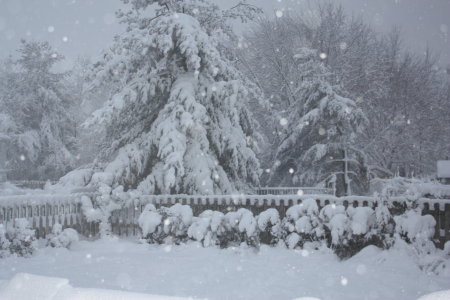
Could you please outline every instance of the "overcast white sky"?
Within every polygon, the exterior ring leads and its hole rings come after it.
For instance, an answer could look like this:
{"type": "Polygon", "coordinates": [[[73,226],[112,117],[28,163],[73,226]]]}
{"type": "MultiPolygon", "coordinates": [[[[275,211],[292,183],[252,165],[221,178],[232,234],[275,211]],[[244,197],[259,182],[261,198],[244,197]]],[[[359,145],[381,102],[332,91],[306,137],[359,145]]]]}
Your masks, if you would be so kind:
{"type": "MultiPolygon", "coordinates": [[[[21,38],[40,40],[47,40],[70,60],[81,54],[85,55],[94,56],[111,43],[113,35],[122,31],[122,27],[115,21],[114,12],[122,5],[120,0],[0,0],[0,59],[15,51],[21,38]]],[[[450,16],[450,0],[334,0],[344,6],[349,13],[362,14],[365,19],[381,31],[389,30],[393,25],[400,25],[405,34],[405,43],[415,51],[421,54],[428,44],[435,51],[441,54],[441,63],[450,65],[450,42],[449,38],[450,16]]],[[[289,9],[306,10],[309,2],[313,4],[315,0],[250,0],[249,2],[264,8],[267,14],[274,15],[276,10],[283,9],[289,9]]],[[[238,0],[215,0],[223,6],[230,6],[238,0]]]]}

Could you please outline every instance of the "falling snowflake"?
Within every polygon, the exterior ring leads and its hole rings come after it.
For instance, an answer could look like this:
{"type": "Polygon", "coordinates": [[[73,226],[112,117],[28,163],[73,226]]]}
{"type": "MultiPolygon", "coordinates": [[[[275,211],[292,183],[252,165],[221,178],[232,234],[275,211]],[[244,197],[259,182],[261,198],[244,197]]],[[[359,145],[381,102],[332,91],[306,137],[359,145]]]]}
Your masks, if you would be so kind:
{"type": "Polygon", "coordinates": [[[65,35],[62,39],[63,42],[68,42],[68,37],[66,36],[65,35]]]}
{"type": "Polygon", "coordinates": [[[294,173],[294,169],[292,168],[290,168],[289,171],[290,174],[293,174],[294,173]]]}
{"type": "Polygon", "coordinates": [[[55,31],[55,27],[53,26],[48,26],[47,30],[49,33],[53,33],[55,31]]]}
{"type": "Polygon", "coordinates": [[[280,125],[284,126],[288,124],[288,120],[285,118],[281,118],[279,122],[280,122],[280,125]]]}
{"type": "Polygon", "coordinates": [[[281,18],[283,16],[283,12],[281,10],[277,10],[276,13],[276,17],[281,18]]]}
{"type": "Polygon", "coordinates": [[[348,279],[346,277],[342,276],[341,277],[341,281],[340,281],[342,286],[346,286],[348,283],[348,279]]]}
{"type": "Polygon", "coordinates": [[[297,192],[297,195],[301,196],[304,195],[304,191],[301,189],[300,188],[297,192]]]}
{"type": "Polygon", "coordinates": [[[318,131],[319,135],[325,135],[326,132],[324,128],[322,126],[321,129],[320,127],[318,131]]]}
{"type": "Polygon", "coordinates": [[[20,157],[19,157],[21,161],[24,161],[25,160],[25,156],[24,155],[20,155],[20,157]]]}
{"type": "Polygon", "coordinates": [[[324,60],[325,59],[327,58],[327,54],[322,52],[323,53],[320,53],[319,57],[324,60]]]}

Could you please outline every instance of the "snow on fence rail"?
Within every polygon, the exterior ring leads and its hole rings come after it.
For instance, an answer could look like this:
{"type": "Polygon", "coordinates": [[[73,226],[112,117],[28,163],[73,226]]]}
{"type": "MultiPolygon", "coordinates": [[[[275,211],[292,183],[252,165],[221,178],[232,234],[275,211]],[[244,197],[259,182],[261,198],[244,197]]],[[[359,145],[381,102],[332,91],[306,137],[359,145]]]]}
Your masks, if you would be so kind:
{"type": "Polygon", "coordinates": [[[331,188],[325,188],[303,187],[261,187],[256,189],[256,194],[259,195],[289,195],[302,194],[300,195],[307,194],[326,194],[335,195],[335,190],[331,188]]]}
{"type": "MultiPolygon", "coordinates": [[[[321,195],[144,195],[131,200],[120,209],[113,211],[110,220],[113,232],[120,236],[135,236],[140,235],[140,229],[138,225],[138,219],[146,204],[153,203],[156,207],[169,206],[178,203],[191,206],[194,215],[198,215],[205,210],[214,210],[224,212],[232,211],[241,208],[246,208],[250,210],[256,215],[269,208],[275,208],[280,213],[280,217],[284,217],[288,208],[294,205],[300,204],[303,200],[312,198],[316,200],[320,207],[330,204],[359,207],[360,206],[375,207],[377,199],[373,197],[359,196],[339,197],[323,194],[321,195]]],[[[50,232],[53,224],[60,223],[65,228],[70,227],[87,237],[95,237],[99,231],[98,223],[87,221],[81,210],[81,195],[92,197],[93,193],[77,193],[79,194],[51,195],[24,195],[0,197],[0,223],[6,226],[13,226],[15,218],[25,218],[29,220],[30,224],[37,232],[37,237],[43,237],[50,232]]],[[[423,214],[432,215],[436,221],[436,227],[434,239],[441,248],[445,242],[450,240],[450,199],[435,199],[421,198],[418,202],[423,214]]],[[[388,199],[400,210],[406,201],[405,197],[392,197],[388,199]]]]}
{"type": "Polygon", "coordinates": [[[17,186],[17,187],[31,189],[43,189],[48,182],[55,185],[56,181],[46,181],[28,180],[18,180],[16,181],[10,181],[10,183],[11,183],[17,186]]]}
{"type": "Polygon", "coordinates": [[[36,230],[36,236],[43,239],[47,234],[51,233],[53,225],[57,223],[61,224],[64,228],[74,228],[80,233],[87,237],[93,237],[97,235],[99,231],[98,224],[94,222],[88,222],[82,212],[81,207],[81,194],[54,194],[50,195],[46,194],[38,194],[36,195],[30,194],[28,195],[0,196],[0,222],[6,229],[15,225],[16,219],[21,218],[27,219],[31,227],[36,230]]]}

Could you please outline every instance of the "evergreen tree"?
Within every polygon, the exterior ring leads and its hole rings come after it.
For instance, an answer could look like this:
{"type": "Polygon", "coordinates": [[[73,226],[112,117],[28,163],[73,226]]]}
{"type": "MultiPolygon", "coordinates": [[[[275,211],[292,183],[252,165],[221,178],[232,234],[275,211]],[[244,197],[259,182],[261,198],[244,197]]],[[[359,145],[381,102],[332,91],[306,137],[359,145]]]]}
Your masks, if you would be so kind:
{"type": "Polygon", "coordinates": [[[70,112],[71,106],[71,96],[66,93],[61,81],[65,74],[54,73],[51,68],[64,57],[55,52],[47,42],[30,42],[22,41],[22,47],[18,50],[21,56],[15,61],[11,62],[10,66],[4,75],[4,83],[0,101],[4,129],[10,137],[11,142],[8,153],[8,168],[12,170],[10,177],[18,179],[57,179],[73,167],[74,163],[73,153],[76,149],[75,132],[75,124],[70,112]]]}
{"type": "Polygon", "coordinates": [[[366,120],[362,111],[353,100],[338,95],[339,88],[331,85],[328,81],[329,72],[320,60],[317,52],[308,48],[303,48],[294,56],[298,60],[299,71],[302,75],[298,90],[298,100],[289,107],[289,116],[279,121],[284,127],[281,143],[277,150],[275,166],[275,171],[272,176],[272,184],[310,186],[335,184],[339,195],[350,194],[350,182],[354,181],[359,188],[366,172],[364,154],[354,146],[355,138],[362,128],[366,120]]]}
{"type": "Polygon", "coordinates": [[[227,20],[238,17],[245,21],[257,11],[252,7],[241,3],[229,10],[222,10],[207,1],[200,0],[184,1],[169,0],[154,1],[122,0],[130,5],[129,11],[117,14],[127,26],[126,33],[117,38],[113,47],[95,67],[94,85],[107,81],[117,83],[115,93],[105,107],[95,112],[87,124],[105,123],[107,130],[107,143],[98,159],[98,166],[103,171],[93,177],[91,183],[99,182],[111,186],[123,185],[125,189],[136,188],[147,193],[182,193],[195,194],[230,193],[258,184],[259,164],[255,154],[255,126],[246,105],[255,92],[249,88],[243,75],[233,66],[232,51],[226,42],[235,39],[227,20]],[[151,5],[156,5],[156,15],[143,14],[151,5]]]}

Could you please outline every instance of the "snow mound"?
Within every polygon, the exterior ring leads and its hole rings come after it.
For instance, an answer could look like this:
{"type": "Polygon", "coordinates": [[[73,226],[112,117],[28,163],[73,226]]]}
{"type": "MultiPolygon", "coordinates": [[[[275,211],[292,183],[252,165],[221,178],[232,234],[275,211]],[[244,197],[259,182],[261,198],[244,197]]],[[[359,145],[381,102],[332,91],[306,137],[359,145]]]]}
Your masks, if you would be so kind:
{"type": "Polygon", "coordinates": [[[0,286],[0,299],[7,300],[46,300],[57,299],[55,297],[59,290],[64,287],[69,287],[69,281],[66,279],[47,277],[38,276],[25,273],[18,273],[9,281],[0,286]]]}
{"type": "Polygon", "coordinates": [[[130,300],[180,300],[188,298],[171,297],[136,293],[113,290],[96,289],[74,288],[70,286],[68,279],[39,276],[25,273],[18,273],[8,282],[0,284],[0,299],[5,300],[94,300],[121,300],[125,299],[130,300]]]}
{"type": "Polygon", "coordinates": [[[445,290],[443,291],[436,292],[426,295],[425,295],[419,298],[418,300],[446,300],[450,299],[450,290],[445,290]]]}

